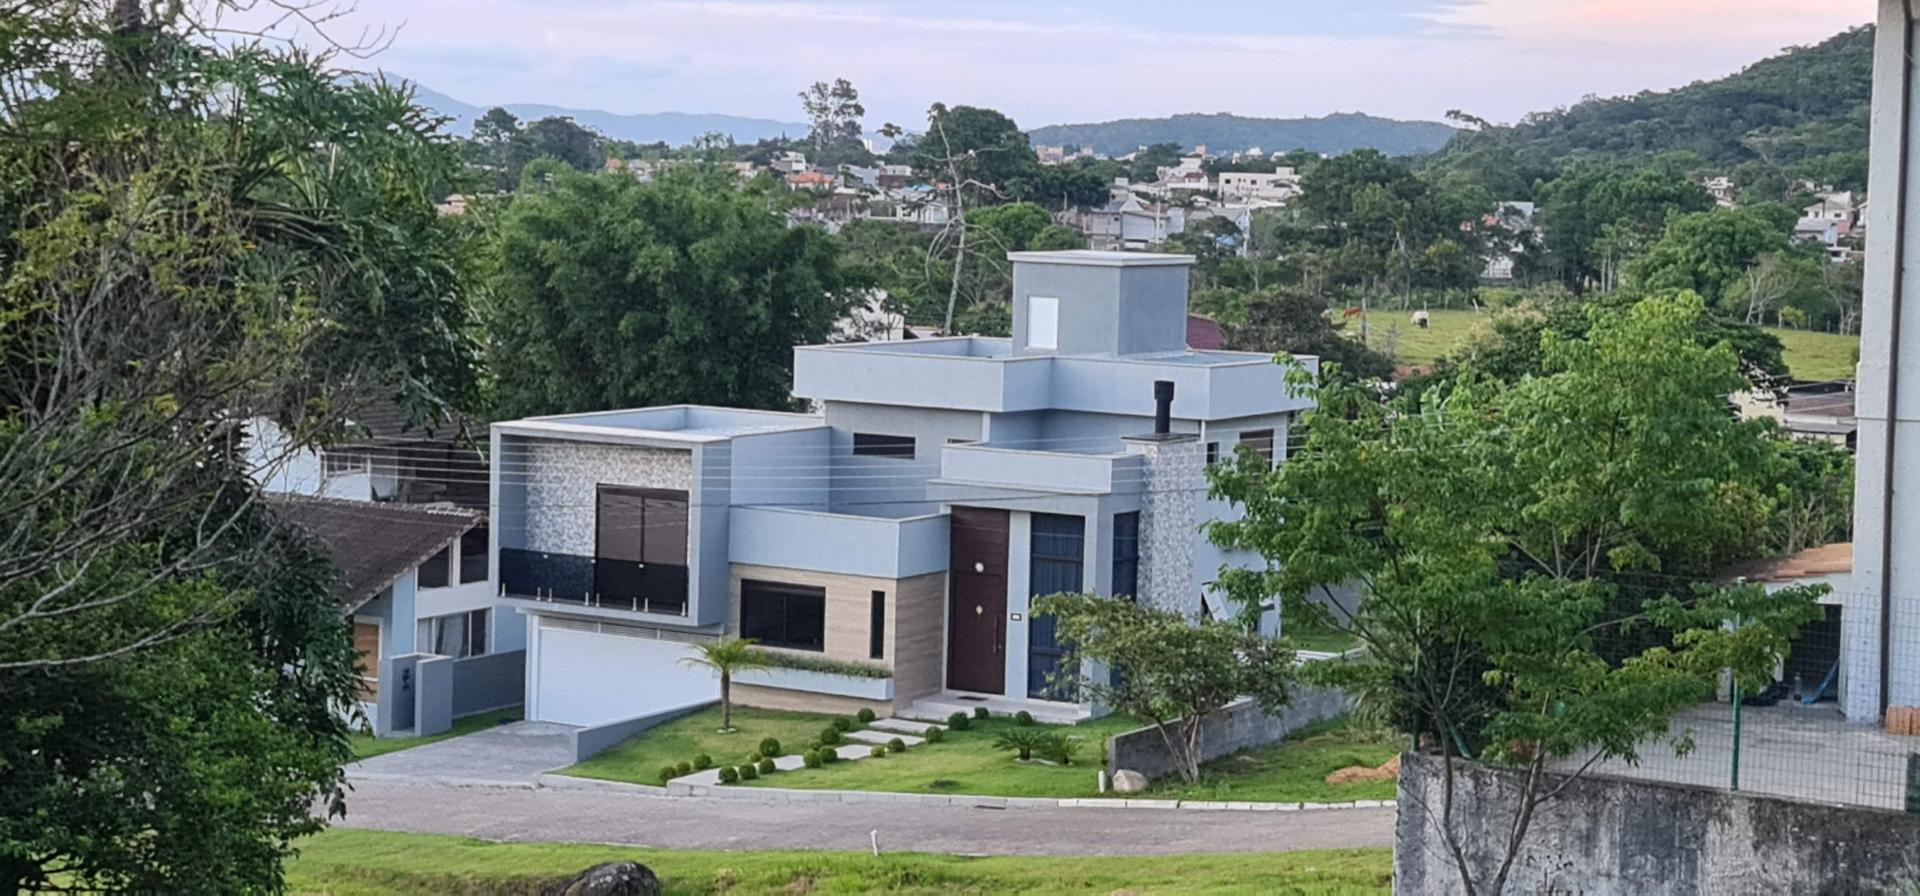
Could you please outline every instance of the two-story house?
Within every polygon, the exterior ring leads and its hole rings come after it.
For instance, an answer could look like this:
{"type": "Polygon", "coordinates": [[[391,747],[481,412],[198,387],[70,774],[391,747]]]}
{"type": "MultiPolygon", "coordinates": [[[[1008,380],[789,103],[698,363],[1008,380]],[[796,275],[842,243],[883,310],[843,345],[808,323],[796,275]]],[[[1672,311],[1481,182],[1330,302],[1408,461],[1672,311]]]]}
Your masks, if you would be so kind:
{"type": "Polygon", "coordinates": [[[1264,354],[1192,350],[1186,345],[1189,256],[1073,251],[1013,253],[1013,337],[960,337],[796,348],[794,394],[820,409],[812,414],[676,406],[535,418],[493,424],[493,539],[502,598],[527,616],[527,717],[571,724],[599,724],[713,698],[718,686],[709,673],[683,664],[689,643],[733,634],[755,639],[780,665],[735,679],[734,699],[753,706],[928,713],[953,705],[1025,706],[1060,717],[1090,712],[1056,687],[1061,650],[1049,620],[1030,611],[1033,597],[1070,590],[1129,596],[1198,615],[1226,610],[1209,586],[1229,557],[1205,539],[1202,522],[1234,511],[1207,497],[1203,465],[1242,446],[1276,463],[1283,459],[1289,426],[1308,403],[1286,388],[1286,368],[1264,354]]]}

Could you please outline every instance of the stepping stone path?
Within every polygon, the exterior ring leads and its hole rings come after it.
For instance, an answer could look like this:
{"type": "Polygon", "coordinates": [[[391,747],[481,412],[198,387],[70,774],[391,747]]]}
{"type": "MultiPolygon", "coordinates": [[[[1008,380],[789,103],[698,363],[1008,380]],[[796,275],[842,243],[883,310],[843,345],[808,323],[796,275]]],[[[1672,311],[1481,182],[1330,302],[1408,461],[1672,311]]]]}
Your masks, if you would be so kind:
{"type": "MultiPolygon", "coordinates": [[[[944,730],[947,726],[915,721],[888,718],[876,720],[863,729],[845,733],[842,737],[854,743],[843,743],[834,749],[842,761],[854,761],[870,757],[872,744],[884,744],[897,737],[911,748],[925,743],[922,735],[930,727],[944,730]]],[[[669,785],[719,786],[719,769],[715,767],[671,779],[669,785]]],[[[804,759],[798,752],[773,758],[776,768],[782,771],[791,771],[804,768],[804,759]]]]}

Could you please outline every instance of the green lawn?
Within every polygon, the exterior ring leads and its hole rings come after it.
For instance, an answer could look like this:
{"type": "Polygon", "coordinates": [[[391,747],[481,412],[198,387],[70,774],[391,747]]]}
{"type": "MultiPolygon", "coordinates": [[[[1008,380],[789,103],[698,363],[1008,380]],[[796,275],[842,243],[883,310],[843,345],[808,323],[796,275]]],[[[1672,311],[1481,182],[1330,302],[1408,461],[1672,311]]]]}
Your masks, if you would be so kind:
{"type": "Polygon", "coordinates": [[[351,744],[355,760],[363,759],[414,747],[484,730],[505,722],[519,720],[522,716],[521,708],[516,707],[510,709],[483,713],[455,720],[450,730],[441,734],[424,737],[407,737],[377,738],[365,733],[357,733],[351,736],[351,744]]]}
{"type": "Polygon", "coordinates": [[[1111,716],[1056,730],[1085,739],[1073,766],[1016,762],[1011,754],[991,747],[996,733],[1016,726],[1011,719],[974,720],[968,731],[948,731],[942,743],[914,746],[904,754],[842,762],[817,769],[804,769],[764,776],[749,785],[793,788],[1036,797],[1073,797],[1098,795],[1097,771],[1104,766],[1106,736],[1138,728],[1139,723],[1123,717],[1111,716]]]}
{"type": "Polygon", "coordinates": [[[716,766],[742,764],[749,753],[756,751],[761,740],[772,736],[780,741],[785,752],[796,753],[833,721],[834,715],[771,710],[735,706],[733,710],[734,733],[720,733],[721,712],[718,707],[703,710],[652,729],[582,763],[562,770],[562,774],[653,785],[658,783],[658,770],[663,766],[692,761],[697,754],[708,754],[716,766]]]}
{"type": "MultiPolygon", "coordinates": [[[[1430,311],[1430,328],[1422,330],[1411,323],[1411,312],[1376,310],[1368,315],[1368,343],[1379,351],[1390,351],[1395,359],[1404,364],[1428,364],[1451,352],[1469,337],[1476,325],[1485,319],[1487,315],[1468,309],[1435,309],[1430,311]]],[[[1787,366],[1795,378],[1805,380],[1830,380],[1852,377],[1858,343],[1857,336],[1779,328],[1766,328],[1783,342],[1787,366]]],[[[1358,335],[1362,320],[1356,318],[1346,323],[1345,331],[1358,335]]]]}
{"type": "Polygon", "coordinates": [[[1342,653],[1358,645],[1357,638],[1351,633],[1334,625],[1315,622],[1298,622],[1283,624],[1283,638],[1300,649],[1325,652],[1342,653]]]}
{"type": "Polygon", "coordinates": [[[1152,797],[1218,801],[1330,802],[1394,799],[1397,786],[1395,780],[1330,784],[1323,779],[1331,772],[1350,766],[1378,767],[1405,749],[1405,740],[1385,733],[1364,732],[1353,729],[1342,719],[1306,727],[1278,744],[1226,756],[1202,765],[1202,780],[1191,786],[1172,778],[1155,782],[1148,795],[1152,797]]]}
{"type": "Polygon", "coordinates": [[[301,842],[301,855],[288,864],[287,883],[291,893],[334,896],[423,896],[452,893],[474,896],[533,895],[540,887],[600,862],[631,859],[649,866],[661,879],[668,894],[832,894],[884,892],[894,894],[1057,893],[1072,894],[1386,894],[1390,891],[1391,850],[1383,848],[1256,854],[1065,858],[1037,857],[966,857],[904,852],[875,857],[860,852],[753,852],[665,850],[579,844],[499,843],[460,837],[335,829],[301,842]]]}

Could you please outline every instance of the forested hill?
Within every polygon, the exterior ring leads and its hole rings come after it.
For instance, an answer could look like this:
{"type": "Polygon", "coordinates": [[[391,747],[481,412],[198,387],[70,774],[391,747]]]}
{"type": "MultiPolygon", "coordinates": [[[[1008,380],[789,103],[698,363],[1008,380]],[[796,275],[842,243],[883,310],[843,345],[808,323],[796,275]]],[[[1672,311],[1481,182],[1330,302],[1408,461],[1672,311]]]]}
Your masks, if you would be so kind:
{"type": "Polygon", "coordinates": [[[1212,154],[1229,153],[1259,147],[1271,153],[1303,149],[1321,153],[1336,154],[1369,147],[1391,155],[1423,154],[1440,150],[1455,133],[1455,128],[1439,122],[1396,120],[1355,113],[1341,113],[1315,118],[1280,119],[1246,117],[1223,113],[1183,114],[1162,118],[1125,119],[1101,123],[1050,125],[1029,131],[1032,144],[1090,147],[1096,152],[1112,156],[1123,155],[1143,146],[1172,142],[1186,149],[1203,143],[1212,154]]]}
{"type": "Polygon", "coordinates": [[[1873,27],[1863,26],[1839,34],[1815,45],[1795,48],[1753,64],[1734,75],[1661,92],[1586,100],[1566,109],[1529,115],[1515,126],[1495,128],[1482,135],[1460,135],[1451,147],[1458,151],[1492,137],[1532,164],[1551,164],[1584,155],[1637,162],[1668,151],[1689,151],[1710,165],[1731,169],[1748,162],[1821,181],[1863,187],[1871,85],[1873,27]]]}

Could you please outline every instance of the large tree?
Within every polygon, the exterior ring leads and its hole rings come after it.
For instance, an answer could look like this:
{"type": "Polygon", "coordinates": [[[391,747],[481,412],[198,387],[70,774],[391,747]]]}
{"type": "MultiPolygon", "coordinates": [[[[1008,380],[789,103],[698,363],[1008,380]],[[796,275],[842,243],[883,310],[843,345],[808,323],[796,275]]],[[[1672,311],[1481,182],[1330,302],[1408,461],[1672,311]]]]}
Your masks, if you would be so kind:
{"type": "Polygon", "coordinates": [[[461,175],[458,155],[403,87],[348,78],[307,54],[206,42],[178,4],[15,4],[0,26],[0,419],[0,831],[0,889],[62,887],[132,892],[272,892],[291,839],[319,828],[315,799],[339,805],[355,657],[322,560],[262,512],[243,451],[250,420],[269,417],[300,446],[324,441],[365,396],[395,398],[421,418],[471,398],[476,355],[465,310],[470,259],[430,199],[461,175]]]}
{"type": "Polygon", "coordinates": [[[619,175],[554,173],[543,185],[517,194],[497,223],[497,271],[488,334],[501,416],[578,412],[658,404],[695,403],[764,408],[789,407],[793,346],[823,341],[856,290],[842,276],[833,239],[814,228],[788,228],[778,211],[779,196],[764,185],[737,186],[726,172],[672,171],[647,185],[619,175]]]}
{"type": "Polygon", "coordinates": [[[846,79],[840,78],[830,84],[824,81],[816,82],[798,95],[810,125],[809,138],[816,153],[822,153],[831,148],[847,145],[859,146],[863,130],[864,106],[860,103],[857,89],[846,79]]]}
{"type": "Polygon", "coordinates": [[[1245,518],[1211,526],[1217,543],[1263,553],[1265,568],[1223,570],[1220,582],[1250,617],[1276,594],[1294,618],[1328,614],[1307,596],[1323,586],[1353,585],[1362,593],[1355,611],[1335,619],[1367,648],[1364,660],[1308,667],[1309,677],[1354,688],[1446,760],[1442,804],[1406,807],[1457,861],[1462,893],[1501,893],[1536,810],[1563,790],[1545,771],[1581,773],[1602,758],[1633,759],[1656,746],[1676,712],[1712,697],[1723,669],[1751,687],[1764,686],[1799,625],[1817,615],[1813,591],[1711,586],[1714,571],[1761,548],[1753,536],[1777,509],[1764,480],[1777,444],[1763,424],[1742,423],[1726,412],[1725,395],[1745,385],[1733,348],[1696,339],[1701,302],[1690,295],[1600,313],[1583,340],[1544,337],[1546,371],[1512,385],[1468,377],[1422,402],[1381,400],[1367,388],[1335,383],[1317,391],[1317,409],[1305,419],[1306,444],[1279,468],[1239,461],[1210,472],[1217,495],[1245,506],[1245,518]],[[1498,843],[1464,843],[1449,803],[1457,759],[1517,768],[1525,781],[1514,827],[1498,843]],[[1467,853],[1495,856],[1495,872],[1477,875],[1467,853]]]}

